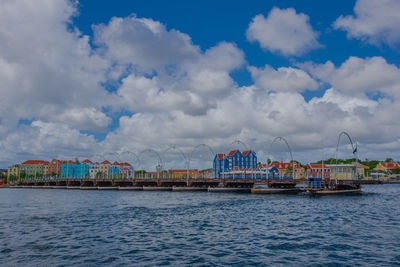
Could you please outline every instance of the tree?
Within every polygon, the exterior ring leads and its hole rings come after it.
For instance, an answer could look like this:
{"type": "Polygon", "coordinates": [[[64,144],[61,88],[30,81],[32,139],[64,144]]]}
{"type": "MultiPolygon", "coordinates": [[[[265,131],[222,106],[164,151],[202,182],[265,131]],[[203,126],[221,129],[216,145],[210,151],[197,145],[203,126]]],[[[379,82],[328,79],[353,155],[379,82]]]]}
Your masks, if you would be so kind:
{"type": "Polygon", "coordinates": [[[393,162],[393,159],[391,158],[386,158],[385,162],[393,162]]]}

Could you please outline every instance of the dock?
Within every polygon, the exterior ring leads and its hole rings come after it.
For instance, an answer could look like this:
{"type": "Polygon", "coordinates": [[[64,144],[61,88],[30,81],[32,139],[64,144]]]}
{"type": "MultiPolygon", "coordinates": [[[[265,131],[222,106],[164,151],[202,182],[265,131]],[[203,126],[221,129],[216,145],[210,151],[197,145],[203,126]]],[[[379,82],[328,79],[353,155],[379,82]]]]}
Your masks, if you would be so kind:
{"type": "Polygon", "coordinates": [[[318,184],[314,183],[308,185],[304,184],[305,180],[283,179],[231,179],[213,178],[187,179],[161,178],[157,179],[151,178],[109,179],[79,179],[64,178],[53,180],[33,180],[25,179],[13,184],[9,184],[7,188],[25,188],[48,189],[87,190],[104,190],[133,191],[161,191],[184,192],[200,192],[223,193],[249,193],[261,195],[262,194],[297,194],[302,192],[313,196],[353,194],[359,194],[361,191],[361,182],[353,180],[340,180],[337,184],[333,181],[323,181],[318,184]],[[297,184],[306,186],[298,188],[297,184]]]}

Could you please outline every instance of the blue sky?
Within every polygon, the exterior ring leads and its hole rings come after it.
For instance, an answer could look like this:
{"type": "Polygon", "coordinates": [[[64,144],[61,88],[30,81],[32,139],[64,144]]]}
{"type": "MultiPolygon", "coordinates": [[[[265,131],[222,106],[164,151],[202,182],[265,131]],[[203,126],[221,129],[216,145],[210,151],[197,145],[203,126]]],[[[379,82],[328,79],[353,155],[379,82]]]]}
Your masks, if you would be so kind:
{"type": "Polygon", "coordinates": [[[147,148],[163,151],[171,145],[178,146],[188,154],[196,144],[207,143],[217,151],[229,150],[229,144],[238,139],[257,151],[262,159],[271,155],[269,143],[277,136],[285,136],[294,148],[297,159],[307,162],[334,153],[338,132],[347,131],[360,143],[360,155],[365,158],[396,158],[400,150],[399,125],[396,113],[400,112],[400,3],[394,0],[316,1],[133,1],[43,0],[33,5],[27,0],[5,0],[0,5],[0,87],[3,97],[0,104],[0,148],[4,151],[0,158],[0,164],[5,165],[28,158],[53,158],[90,157],[96,154],[114,151],[141,151],[147,148]]]}
{"type": "MultiPolygon", "coordinates": [[[[168,29],[176,29],[191,36],[194,44],[198,45],[204,50],[216,45],[219,41],[235,42],[240,48],[246,52],[246,58],[253,66],[262,66],[267,63],[275,67],[286,65],[290,65],[292,59],[301,61],[310,60],[320,63],[330,60],[336,64],[340,64],[350,56],[364,57],[369,56],[384,56],[390,63],[399,64],[400,57],[399,50],[393,50],[385,45],[381,47],[365,44],[359,40],[347,40],[345,31],[337,31],[332,28],[334,21],[341,15],[352,15],[355,1],[317,1],[313,0],[307,1],[248,1],[244,2],[238,1],[187,1],[128,1],[118,0],[110,2],[105,0],[93,1],[82,0],[79,5],[79,14],[74,20],[78,28],[85,34],[93,36],[92,24],[107,23],[113,17],[125,17],[135,13],[139,17],[151,18],[161,22],[166,25],[168,29]],[[266,16],[273,7],[286,8],[295,8],[297,12],[307,14],[314,29],[320,33],[320,41],[324,48],[309,53],[299,58],[287,58],[262,51],[257,43],[251,43],[246,39],[245,32],[252,18],[259,13],[266,16]]],[[[242,82],[239,78],[238,82],[242,82]]]]}

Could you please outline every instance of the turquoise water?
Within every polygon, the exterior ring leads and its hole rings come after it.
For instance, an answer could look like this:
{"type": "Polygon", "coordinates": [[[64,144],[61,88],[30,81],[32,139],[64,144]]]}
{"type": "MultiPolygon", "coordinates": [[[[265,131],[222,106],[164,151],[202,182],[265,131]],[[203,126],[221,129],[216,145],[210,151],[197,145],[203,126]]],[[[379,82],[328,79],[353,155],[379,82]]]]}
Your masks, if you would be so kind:
{"type": "Polygon", "coordinates": [[[360,196],[340,196],[318,197],[277,195],[271,196],[260,196],[248,194],[224,194],[201,192],[184,193],[168,192],[51,190],[47,189],[0,189],[0,266],[7,266],[152,266],[156,265],[191,266],[258,265],[291,266],[337,265],[360,266],[400,266],[400,185],[372,185],[363,187],[364,193],[360,196]]]}

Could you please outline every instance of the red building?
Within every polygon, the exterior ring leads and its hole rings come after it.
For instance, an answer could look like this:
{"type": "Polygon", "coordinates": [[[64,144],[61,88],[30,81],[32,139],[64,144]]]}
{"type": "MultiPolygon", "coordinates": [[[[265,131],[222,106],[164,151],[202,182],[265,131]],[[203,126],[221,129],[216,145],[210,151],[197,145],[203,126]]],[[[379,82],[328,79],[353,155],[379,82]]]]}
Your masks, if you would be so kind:
{"type": "Polygon", "coordinates": [[[329,179],[330,177],[330,167],[325,164],[308,164],[307,169],[308,178],[309,177],[314,178],[318,178],[329,179]]]}

